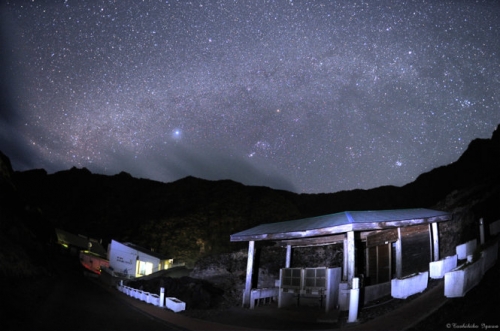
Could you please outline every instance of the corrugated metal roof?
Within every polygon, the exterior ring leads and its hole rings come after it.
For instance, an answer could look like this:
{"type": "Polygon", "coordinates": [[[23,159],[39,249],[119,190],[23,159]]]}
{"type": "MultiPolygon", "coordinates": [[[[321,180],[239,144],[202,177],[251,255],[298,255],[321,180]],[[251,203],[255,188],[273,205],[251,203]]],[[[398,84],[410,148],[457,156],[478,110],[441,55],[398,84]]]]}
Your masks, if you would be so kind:
{"type": "Polygon", "coordinates": [[[394,227],[395,221],[404,226],[405,221],[411,222],[420,221],[424,223],[440,221],[445,221],[451,219],[451,215],[446,212],[428,209],[419,208],[416,209],[380,210],[372,211],[348,211],[309,218],[273,223],[263,224],[231,235],[231,241],[259,240],[272,239],[280,234],[289,234],[287,238],[300,237],[307,237],[309,232],[316,230],[327,229],[327,233],[322,233],[320,235],[346,232],[346,226],[359,231],[377,228],[394,227]]]}

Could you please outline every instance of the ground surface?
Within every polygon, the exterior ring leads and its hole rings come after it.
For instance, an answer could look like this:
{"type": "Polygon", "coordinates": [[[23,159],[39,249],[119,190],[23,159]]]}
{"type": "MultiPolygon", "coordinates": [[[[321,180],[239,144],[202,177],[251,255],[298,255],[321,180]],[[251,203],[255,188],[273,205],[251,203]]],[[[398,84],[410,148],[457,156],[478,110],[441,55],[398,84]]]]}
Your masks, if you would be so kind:
{"type": "MultiPolygon", "coordinates": [[[[230,325],[244,326],[257,329],[280,330],[310,330],[355,328],[378,320],[375,326],[384,329],[384,317],[387,313],[404,308],[427,292],[422,293],[414,295],[404,300],[384,298],[361,309],[358,316],[359,322],[355,325],[347,324],[347,312],[341,312],[336,322],[332,320],[332,316],[322,316],[318,309],[295,308],[285,309],[278,309],[275,303],[252,310],[237,308],[233,308],[222,310],[194,311],[185,311],[185,315],[230,325]],[[317,323],[318,319],[323,320],[323,323],[317,323]]],[[[500,263],[498,263],[485,274],[480,284],[469,291],[465,297],[461,298],[446,299],[444,305],[436,311],[429,311],[429,315],[416,324],[408,324],[407,328],[412,331],[423,330],[443,330],[471,328],[482,329],[500,329],[500,263]]],[[[426,291],[443,284],[444,280],[430,280],[429,285],[426,291]]],[[[424,308],[427,303],[423,301],[424,308]]]]}
{"type": "Polygon", "coordinates": [[[3,303],[0,312],[1,329],[6,331],[15,330],[173,330],[174,326],[162,320],[154,319],[124,302],[108,291],[92,279],[84,276],[83,268],[73,263],[73,259],[60,259],[61,267],[53,277],[40,280],[35,279],[4,283],[0,290],[0,297],[3,303]]]}
{"type": "MultiPolygon", "coordinates": [[[[182,329],[171,320],[154,318],[138,306],[129,305],[120,292],[104,287],[94,280],[84,276],[81,268],[73,264],[71,268],[61,268],[61,272],[55,277],[49,279],[13,282],[5,282],[0,289],[0,296],[4,302],[9,302],[0,312],[3,330],[163,330],[182,329]]],[[[203,325],[203,321],[220,323],[221,329],[231,330],[239,326],[250,329],[273,330],[310,330],[333,329],[354,329],[378,320],[378,329],[384,329],[384,315],[397,309],[403,309],[423,293],[404,300],[390,299],[379,302],[360,310],[359,317],[360,322],[356,325],[348,325],[346,312],[336,316],[325,316],[318,308],[278,309],[275,303],[252,310],[237,307],[225,309],[198,311],[186,311],[183,316],[185,322],[190,317],[203,320],[197,325],[203,325]]],[[[448,299],[442,307],[417,324],[408,326],[411,331],[424,330],[479,329],[500,329],[500,263],[497,264],[487,272],[479,285],[474,288],[463,298],[448,299]]],[[[431,281],[429,289],[439,283],[431,281]]]]}

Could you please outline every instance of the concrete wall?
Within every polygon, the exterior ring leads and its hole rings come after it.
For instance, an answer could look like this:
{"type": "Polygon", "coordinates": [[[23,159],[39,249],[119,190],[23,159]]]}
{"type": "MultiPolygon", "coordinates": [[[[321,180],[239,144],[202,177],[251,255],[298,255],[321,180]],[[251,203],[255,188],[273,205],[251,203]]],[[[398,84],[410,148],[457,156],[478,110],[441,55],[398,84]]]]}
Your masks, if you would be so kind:
{"type": "Polygon", "coordinates": [[[483,260],[483,274],[485,273],[495,264],[498,257],[498,242],[495,242],[494,244],[488,247],[481,252],[481,256],[483,260]]]}
{"type": "Polygon", "coordinates": [[[456,253],[459,260],[463,260],[467,258],[468,255],[472,255],[476,249],[477,245],[477,239],[473,239],[473,240],[467,242],[463,244],[456,246],[456,253]]]}
{"type": "Polygon", "coordinates": [[[402,278],[392,279],[391,284],[391,296],[395,298],[404,299],[414,294],[422,292],[426,289],[428,284],[429,272],[422,272],[413,276],[402,278]]]}
{"type": "Polygon", "coordinates": [[[137,266],[137,262],[140,261],[149,262],[153,264],[153,272],[158,270],[160,262],[158,258],[151,256],[142,252],[113,240],[112,240],[108,250],[108,256],[109,264],[115,273],[126,274],[130,276],[136,276],[137,266]]]}
{"type": "Polygon", "coordinates": [[[483,274],[482,269],[483,261],[481,259],[460,270],[461,266],[458,267],[459,270],[453,270],[445,274],[445,287],[444,291],[445,296],[450,298],[455,297],[462,297],[471,289],[480,282],[483,274]]]}
{"type": "Polygon", "coordinates": [[[100,274],[101,267],[105,267],[108,268],[109,266],[109,261],[105,259],[95,255],[81,251],[80,252],[80,261],[83,266],[92,271],[95,273],[100,274]]]}
{"type": "Polygon", "coordinates": [[[136,269],[137,253],[136,251],[116,241],[112,240],[109,247],[108,252],[108,258],[110,267],[112,268],[114,272],[128,275],[135,276],[136,269]]]}
{"type": "Polygon", "coordinates": [[[366,286],[361,289],[361,291],[363,299],[363,303],[366,304],[372,301],[373,301],[390,294],[391,292],[391,282],[384,282],[386,283],[382,283],[374,285],[366,286]]]}
{"type": "Polygon", "coordinates": [[[341,311],[345,311],[349,309],[350,297],[350,287],[348,283],[346,282],[341,282],[339,285],[339,295],[338,302],[339,308],[341,311]]]}
{"type": "Polygon", "coordinates": [[[490,224],[490,235],[494,236],[500,233],[500,220],[498,220],[490,224]]]}
{"type": "Polygon", "coordinates": [[[464,264],[445,274],[445,297],[463,297],[466,293],[480,282],[484,274],[496,263],[498,256],[498,242],[496,242],[482,251],[480,259],[472,263],[464,264]]]}
{"type": "Polygon", "coordinates": [[[457,267],[457,255],[452,255],[454,256],[449,256],[437,261],[431,262],[429,264],[429,270],[430,278],[435,279],[439,279],[444,278],[445,273],[450,271],[457,267]]]}

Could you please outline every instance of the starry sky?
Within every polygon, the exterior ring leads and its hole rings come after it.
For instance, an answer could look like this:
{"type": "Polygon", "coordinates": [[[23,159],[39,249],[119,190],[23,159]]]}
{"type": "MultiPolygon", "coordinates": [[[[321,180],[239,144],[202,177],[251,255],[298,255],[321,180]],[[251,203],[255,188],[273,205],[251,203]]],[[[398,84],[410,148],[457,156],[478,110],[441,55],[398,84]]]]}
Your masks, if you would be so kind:
{"type": "Polygon", "coordinates": [[[85,167],[94,173],[114,175],[124,170],[136,177],[170,182],[190,175],[211,180],[230,179],[249,185],[260,185],[302,193],[323,193],[409,183],[422,173],[457,160],[474,138],[489,138],[500,121],[500,5],[499,1],[422,1],[300,1],[296,0],[200,1],[84,1],[78,0],[10,1],[0,4],[1,48],[1,79],[0,150],[9,157],[15,170],[43,168],[50,172],[85,167]]]}

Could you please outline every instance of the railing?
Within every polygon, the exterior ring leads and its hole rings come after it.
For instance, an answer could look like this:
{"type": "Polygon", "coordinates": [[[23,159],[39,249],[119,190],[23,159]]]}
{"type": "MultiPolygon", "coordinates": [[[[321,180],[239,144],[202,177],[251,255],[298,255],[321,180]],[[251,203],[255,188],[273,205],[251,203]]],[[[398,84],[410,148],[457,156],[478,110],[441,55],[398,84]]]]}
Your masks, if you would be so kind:
{"type": "MultiPolygon", "coordinates": [[[[144,291],[127,286],[119,284],[117,286],[117,290],[129,296],[153,305],[157,307],[165,307],[165,305],[161,303],[162,297],[157,294],[144,291]]],[[[175,298],[169,298],[171,302],[172,300],[178,305],[173,309],[167,305],[166,307],[176,312],[185,309],[185,303],[175,298]],[[182,305],[183,303],[183,309],[178,308],[177,306],[182,305]]]]}
{"type": "Polygon", "coordinates": [[[250,295],[250,309],[254,309],[256,301],[257,301],[257,305],[258,305],[261,299],[268,300],[275,300],[278,296],[279,289],[277,287],[275,288],[264,288],[252,289],[250,295]]]}
{"type": "Polygon", "coordinates": [[[152,304],[156,306],[160,306],[160,298],[158,294],[155,294],[148,292],[140,290],[127,286],[119,284],[117,286],[118,291],[119,291],[131,297],[138,299],[147,303],[152,304]]]}

